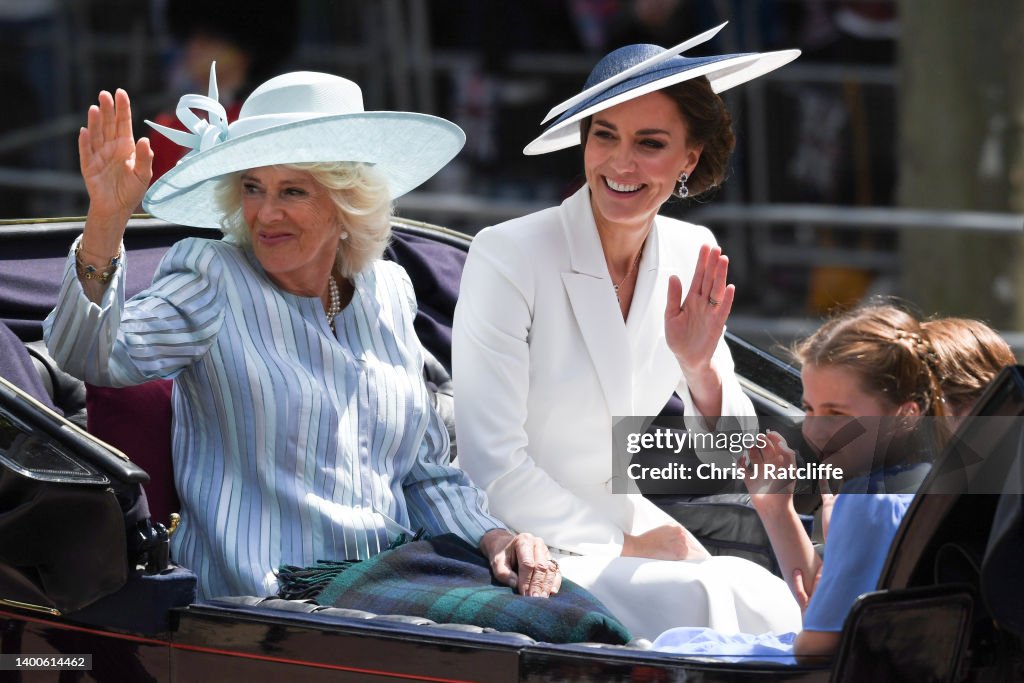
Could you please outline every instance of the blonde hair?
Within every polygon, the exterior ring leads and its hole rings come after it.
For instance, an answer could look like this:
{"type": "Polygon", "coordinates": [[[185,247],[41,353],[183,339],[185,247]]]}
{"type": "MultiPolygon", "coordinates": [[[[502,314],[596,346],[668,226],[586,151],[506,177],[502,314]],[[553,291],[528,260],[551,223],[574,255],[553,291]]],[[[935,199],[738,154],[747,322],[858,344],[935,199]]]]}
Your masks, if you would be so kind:
{"type": "MultiPolygon", "coordinates": [[[[391,232],[392,203],[386,178],[370,164],[359,162],[322,162],[312,163],[283,164],[279,167],[309,173],[317,183],[326,188],[337,210],[337,219],[348,234],[347,239],[340,241],[336,257],[336,267],[343,277],[350,278],[381,258],[390,238],[391,232]]],[[[251,237],[242,212],[242,188],[240,180],[242,172],[225,175],[218,182],[216,193],[218,206],[223,213],[221,228],[226,237],[236,244],[247,246],[251,244],[251,237]]]]}
{"type": "Polygon", "coordinates": [[[802,365],[818,367],[839,366],[852,370],[861,380],[863,389],[876,394],[898,406],[911,400],[919,405],[922,415],[946,415],[942,392],[937,376],[937,358],[926,330],[917,318],[905,311],[889,304],[873,304],[854,309],[829,320],[810,336],[795,347],[794,354],[802,365]]]}

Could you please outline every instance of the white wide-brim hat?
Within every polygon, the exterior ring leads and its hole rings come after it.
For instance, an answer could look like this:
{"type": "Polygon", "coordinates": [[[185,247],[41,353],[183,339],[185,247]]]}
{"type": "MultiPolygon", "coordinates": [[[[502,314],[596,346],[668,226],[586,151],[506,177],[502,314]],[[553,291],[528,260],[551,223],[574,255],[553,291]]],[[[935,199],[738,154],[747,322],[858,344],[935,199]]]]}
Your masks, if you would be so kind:
{"type": "Polygon", "coordinates": [[[176,143],[193,149],[176,166],[159,178],[147,192],[143,202],[144,209],[158,218],[188,226],[219,228],[224,214],[214,195],[218,177],[252,168],[282,164],[350,161],[372,164],[387,180],[391,198],[397,198],[429,179],[455,156],[465,143],[465,134],[456,124],[435,116],[410,112],[364,111],[361,89],[353,81],[333,75],[313,72],[294,72],[272,78],[257,88],[243,103],[238,120],[228,125],[225,109],[218,103],[215,73],[211,66],[210,95],[184,95],[179,102],[176,113],[189,132],[172,129],[147,121],[150,126],[176,143]],[[207,111],[208,121],[197,116],[192,109],[207,111]]]}
{"type": "Polygon", "coordinates": [[[761,53],[731,54],[691,58],[679,56],[682,52],[711,39],[725,26],[727,22],[668,49],[652,44],[633,44],[614,50],[597,63],[586,80],[583,91],[553,108],[541,123],[555,120],[542,134],[526,146],[524,154],[531,155],[547,153],[580,144],[579,122],[587,117],[621,103],[681,82],[702,76],[707,77],[714,92],[718,93],[758,77],[791,62],[801,54],[795,49],[761,53]]]}

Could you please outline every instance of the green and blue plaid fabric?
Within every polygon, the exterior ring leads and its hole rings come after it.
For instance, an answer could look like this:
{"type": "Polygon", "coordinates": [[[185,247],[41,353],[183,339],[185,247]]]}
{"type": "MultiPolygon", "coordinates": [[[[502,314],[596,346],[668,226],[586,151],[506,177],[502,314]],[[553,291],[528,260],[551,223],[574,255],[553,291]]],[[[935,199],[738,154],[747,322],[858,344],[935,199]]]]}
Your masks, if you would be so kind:
{"type": "Polygon", "coordinates": [[[594,642],[624,644],[631,639],[630,634],[599,600],[583,588],[564,578],[559,593],[548,598],[523,597],[493,579],[488,562],[478,549],[453,534],[401,544],[364,561],[324,562],[305,568],[289,566],[280,568],[281,598],[312,599],[321,605],[363,610],[380,614],[399,614],[422,617],[440,623],[470,624],[499,631],[523,633],[538,641],[555,643],[594,642]]]}

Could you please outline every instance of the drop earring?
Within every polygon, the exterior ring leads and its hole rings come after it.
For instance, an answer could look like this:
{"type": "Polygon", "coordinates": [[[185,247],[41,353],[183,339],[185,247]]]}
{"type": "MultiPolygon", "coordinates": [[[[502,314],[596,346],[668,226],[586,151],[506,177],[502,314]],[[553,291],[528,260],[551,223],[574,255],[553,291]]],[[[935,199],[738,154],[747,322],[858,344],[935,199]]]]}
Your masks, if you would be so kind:
{"type": "Polygon", "coordinates": [[[348,232],[343,230],[339,235],[339,241],[343,241],[348,239],[349,235],[349,233],[348,232]]]}
{"type": "Polygon", "coordinates": [[[676,195],[682,199],[686,198],[689,194],[689,189],[686,185],[686,181],[689,179],[689,175],[684,171],[680,173],[678,179],[679,187],[677,188],[676,195]]]}

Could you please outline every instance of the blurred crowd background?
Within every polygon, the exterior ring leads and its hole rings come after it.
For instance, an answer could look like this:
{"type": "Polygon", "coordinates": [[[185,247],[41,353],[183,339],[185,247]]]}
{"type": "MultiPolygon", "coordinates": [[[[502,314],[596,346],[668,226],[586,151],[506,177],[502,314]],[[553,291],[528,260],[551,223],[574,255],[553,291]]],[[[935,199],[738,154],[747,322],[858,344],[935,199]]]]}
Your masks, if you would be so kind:
{"type": "MultiPolygon", "coordinates": [[[[399,215],[468,231],[560,201],[583,181],[579,148],[540,157],[524,157],[520,150],[541,131],[540,122],[550,107],[578,91],[595,60],[618,45],[645,41],[668,47],[728,19],[730,26],[691,54],[801,48],[798,62],[726,94],[739,140],[730,177],[714,197],[670,204],[669,213],[711,226],[731,257],[738,294],[732,328],[781,341],[812,327],[820,316],[873,295],[903,295],[925,312],[983,317],[1003,330],[1019,350],[1024,320],[1024,245],[1024,5],[1017,0],[991,0],[978,7],[955,0],[523,0],[509,3],[472,0],[0,0],[0,218],[82,215],[86,198],[77,171],[76,136],[99,90],[123,87],[132,95],[138,135],[149,134],[141,119],[170,120],[179,95],[206,91],[210,60],[217,59],[221,101],[236,108],[253,87],[272,75],[294,69],[322,70],[350,77],[362,86],[367,108],[416,110],[445,116],[463,127],[469,139],[459,158],[426,186],[398,202],[399,215]]],[[[159,145],[157,166],[166,169],[175,161],[174,145],[159,145]]]]}

